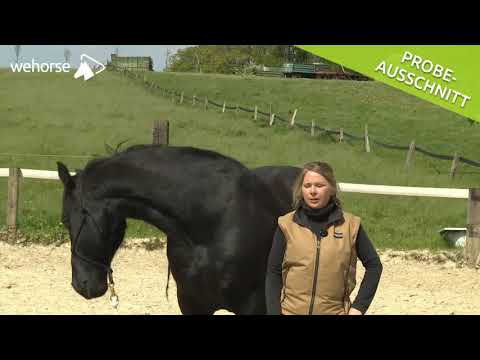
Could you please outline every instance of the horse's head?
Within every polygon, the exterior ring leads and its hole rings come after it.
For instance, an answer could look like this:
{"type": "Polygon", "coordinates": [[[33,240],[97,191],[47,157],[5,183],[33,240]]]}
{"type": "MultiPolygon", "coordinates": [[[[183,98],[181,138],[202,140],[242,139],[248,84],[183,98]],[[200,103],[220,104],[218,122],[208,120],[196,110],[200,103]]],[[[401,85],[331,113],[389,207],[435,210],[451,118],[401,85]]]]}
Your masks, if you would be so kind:
{"type": "Polygon", "coordinates": [[[126,225],[125,219],[115,215],[114,204],[105,200],[95,200],[88,197],[86,193],[82,191],[82,175],[78,174],[71,176],[66,166],[61,163],[57,163],[59,177],[64,185],[62,219],[63,223],[69,231],[71,247],[72,286],[79,294],[88,299],[102,296],[108,289],[107,279],[113,284],[111,273],[111,262],[124,236],[126,225]]]}

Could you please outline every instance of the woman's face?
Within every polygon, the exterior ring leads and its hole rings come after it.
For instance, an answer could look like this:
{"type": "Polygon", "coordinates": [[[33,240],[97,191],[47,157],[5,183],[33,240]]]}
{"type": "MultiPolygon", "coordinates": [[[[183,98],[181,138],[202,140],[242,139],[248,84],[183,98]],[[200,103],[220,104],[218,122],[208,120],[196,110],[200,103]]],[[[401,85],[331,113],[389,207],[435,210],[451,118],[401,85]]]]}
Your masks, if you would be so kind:
{"type": "Polygon", "coordinates": [[[333,194],[332,188],[326,179],[321,175],[315,172],[311,171],[307,171],[304,177],[302,186],[302,190],[303,198],[306,204],[310,207],[315,209],[324,207],[329,203],[330,198],[333,194]]]}

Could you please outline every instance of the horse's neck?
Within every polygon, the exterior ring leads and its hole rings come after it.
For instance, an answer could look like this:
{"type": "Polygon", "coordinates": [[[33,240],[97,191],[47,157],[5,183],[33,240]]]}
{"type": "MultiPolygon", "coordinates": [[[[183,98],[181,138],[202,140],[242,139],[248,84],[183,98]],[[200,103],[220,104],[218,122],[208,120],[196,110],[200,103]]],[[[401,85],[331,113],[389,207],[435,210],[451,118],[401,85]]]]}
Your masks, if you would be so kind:
{"type": "MultiPolygon", "coordinates": [[[[115,200],[121,217],[143,220],[165,231],[173,231],[176,227],[194,222],[198,223],[201,217],[206,217],[210,215],[203,212],[197,214],[194,209],[198,209],[204,200],[195,194],[194,190],[185,191],[191,189],[193,182],[182,176],[176,176],[171,174],[183,174],[176,164],[165,164],[164,168],[173,170],[169,173],[161,173],[153,174],[149,171],[144,173],[140,170],[134,169],[128,169],[128,163],[126,168],[121,169],[117,166],[113,166],[102,174],[102,185],[98,187],[97,197],[115,200]]],[[[202,189],[202,197],[214,195],[204,193],[210,189],[202,189]]]]}
{"type": "Polygon", "coordinates": [[[131,199],[117,199],[116,204],[116,214],[125,219],[130,218],[144,221],[158,228],[166,233],[175,232],[176,230],[184,220],[179,216],[160,210],[149,204],[142,201],[131,199]]]}

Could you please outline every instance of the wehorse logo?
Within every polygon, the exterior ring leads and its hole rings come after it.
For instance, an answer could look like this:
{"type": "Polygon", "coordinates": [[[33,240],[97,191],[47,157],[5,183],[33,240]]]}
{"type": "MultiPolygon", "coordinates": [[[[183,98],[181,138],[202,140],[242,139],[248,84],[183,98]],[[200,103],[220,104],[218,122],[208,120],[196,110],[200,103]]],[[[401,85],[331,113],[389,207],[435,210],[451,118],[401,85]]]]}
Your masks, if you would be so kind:
{"type": "Polygon", "coordinates": [[[35,72],[57,72],[55,73],[62,72],[70,72],[70,64],[66,63],[40,63],[36,62],[34,57],[31,62],[25,63],[20,63],[10,64],[12,72],[28,72],[26,73],[35,72]]]}
{"type": "MultiPolygon", "coordinates": [[[[50,72],[61,73],[59,72],[68,73],[71,71],[71,65],[68,63],[38,63],[33,57],[31,62],[10,64],[12,72],[24,72],[28,73],[37,72],[45,73],[50,72]]],[[[74,75],[75,80],[76,79],[83,77],[85,82],[106,69],[105,65],[93,58],[83,53],[80,57],[80,65],[74,75]],[[93,63],[95,72],[91,68],[86,59],[93,63]]]]}
{"type": "Polygon", "coordinates": [[[94,76],[105,70],[105,66],[103,64],[89,56],[85,54],[82,54],[80,58],[81,63],[79,67],[74,76],[75,80],[83,76],[84,77],[84,81],[88,80],[94,76]],[[85,58],[93,62],[98,65],[100,69],[94,73],[91,68],[85,60],[85,58]]]}

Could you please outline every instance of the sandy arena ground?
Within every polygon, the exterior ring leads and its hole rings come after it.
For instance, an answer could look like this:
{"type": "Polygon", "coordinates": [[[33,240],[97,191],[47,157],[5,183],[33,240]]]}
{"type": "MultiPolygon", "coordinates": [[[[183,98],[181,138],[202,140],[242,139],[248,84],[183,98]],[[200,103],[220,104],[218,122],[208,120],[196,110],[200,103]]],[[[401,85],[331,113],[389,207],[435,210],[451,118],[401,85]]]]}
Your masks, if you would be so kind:
{"type": "MultiPolygon", "coordinates": [[[[114,277],[116,285],[115,289],[120,298],[120,304],[117,310],[112,307],[108,299],[108,292],[103,298],[86,301],[71,288],[70,248],[68,243],[58,246],[26,246],[10,245],[0,241],[0,314],[129,314],[142,315],[149,314],[172,315],[181,314],[176,299],[176,289],[174,279],[170,278],[169,301],[165,298],[165,289],[167,277],[167,263],[164,249],[148,250],[142,247],[133,245],[119,250],[113,262],[114,277]]],[[[449,259],[444,255],[433,255],[427,252],[404,252],[386,251],[381,253],[384,270],[377,294],[367,314],[480,314],[480,271],[464,267],[453,258],[449,259]]],[[[352,296],[353,300],[363,275],[363,267],[359,262],[357,287],[352,296]]],[[[226,311],[221,310],[215,314],[230,314],[226,311]]]]}

